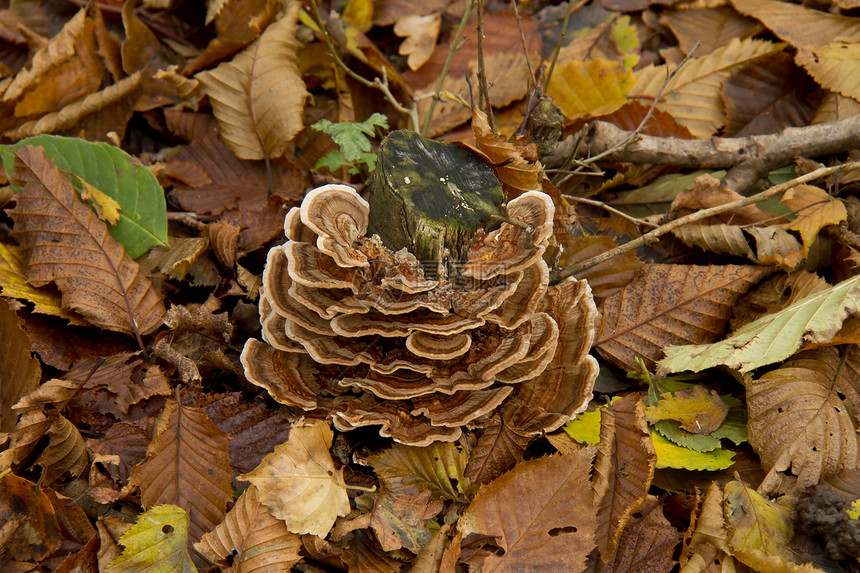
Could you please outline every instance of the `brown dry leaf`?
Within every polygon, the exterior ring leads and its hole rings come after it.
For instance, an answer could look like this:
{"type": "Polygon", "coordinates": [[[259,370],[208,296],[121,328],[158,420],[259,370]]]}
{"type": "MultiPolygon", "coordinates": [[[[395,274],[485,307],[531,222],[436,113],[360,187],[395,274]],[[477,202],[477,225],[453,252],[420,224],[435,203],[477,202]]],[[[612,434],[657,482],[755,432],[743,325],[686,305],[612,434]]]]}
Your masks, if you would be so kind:
{"type": "Polygon", "coordinates": [[[716,481],[712,481],[701,504],[693,514],[682,546],[683,550],[679,560],[682,573],[701,573],[706,571],[716,573],[734,571],[735,569],[715,568],[710,565],[733,560],[727,555],[728,545],[723,510],[724,496],[723,491],[716,481]]]}
{"type": "Polygon", "coordinates": [[[747,39],[761,32],[762,26],[754,20],[739,15],[736,11],[726,7],[717,8],[697,9],[663,12],[659,19],[659,23],[669,28],[678,40],[680,49],[686,54],[690,52],[698,41],[700,44],[695,53],[696,57],[701,57],[724,45],[734,38],[747,39]]]}
{"type": "Polygon", "coordinates": [[[3,543],[0,547],[0,561],[7,565],[14,561],[42,561],[61,546],[62,536],[55,511],[49,499],[38,485],[5,471],[0,477],[0,529],[3,533],[3,543]]]}
{"type": "Polygon", "coordinates": [[[859,404],[860,396],[852,384],[857,358],[856,346],[852,346],[847,360],[842,359],[836,347],[826,347],[798,353],[778,368],[755,380],[746,381],[749,416],[749,441],[761,458],[763,465],[769,472],[760,490],[769,492],[780,479],[779,472],[789,472],[797,477],[797,488],[809,487],[840,470],[857,468],[860,443],[855,422],[849,412],[859,404]],[[846,361],[851,361],[853,366],[847,367],[846,361]]]}
{"type": "Polygon", "coordinates": [[[793,211],[799,211],[795,219],[783,225],[784,229],[798,232],[802,238],[803,246],[803,256],[805,257],[817,237],[820,230],[829,225],[836,225],[847,219],[847,211],[843,201],[833,197],[826,191],[818,187],[810,185],[801,185],[787,191],[783,196],[781,203],[793,211]]]}
{"type": "Polygon", "coordinates": [[[152,263],[153,267],[173,280],[181,280],[186,279],[191,267],[209,247],[209,240],[205,237],[190,237],[180,238],[168,237],[169,248],[157,247],[151,250],[147,257],[147,261],[152,263]]]}
{"type": "MultiPolygon", "coordinates": [[[[530,79],[516,18],[510,13],[485,15],[483,47],[487,79],[493,86],[490,95],[492,106],[503,106],[522,98],[526,93],[530,79]]],[[[466,77],[470,78],[471,86],[477,86],[477,34],[475,26],[468,26],[464,36],[467,40],[455,53],[443,85],[444,90],[469,101],[469,90],[466,77]]],[[[437,46],[427,63],[417,71],[408,71],[402,76],[417,98],[424,94],[433,93],[449,52],[449,46],[445,43],[437,46]]],[[[471,110],[458,103],[443,101],[436,106],[428,133],[430,137],[439,135],[471,118],[471,110]]],[[[537,22],[524,16],[522,24],[529,55],[534,64],[540,52],[540,41],[537,22]]],[[[429,108],[429,97],[419,101],[418,109],[419,117],[424,118],[429,108]]],[[[410,6],[410,12],[414,12],[414,6],[410,6]]]]}
{"type": "Polygon", "coordinates": [[[376,26],[389,26],[408,16],[415,14],[422,16],[430,14],[438,11],[441,12],[451,3],[451,0],[430,0],[417,4],[410,0],[374,0],[373,24],[376,26]]]}
{"type": "Polygon", "coordinates": [[[470,452],[469,460],[465,469],[465,475],[469,480],[471,484],[480,485],[490,482],[511,469],[520,461],[531,438],[519,435],[499,419],[481,432],[475,445],[470,452]]]}
{"type": "Polygon", "coordinates": [[[375,540],[370,534],[364,531],[356,531],[353,535],[348,547],[341,556],[342,561],[350,572],[363,573],[398,573],[402,567],[402,563],[381,550],[375,540]]]}
{"type": "MultiPolygon", "coordinates": [[[[695,137],[706,138],[714,134],[726,121],[720,97],[722,86],[737,69],[759,58],[777,53],[784,48],[784,44],[755,40],[734,39],[727,44],[704,56],[691,58],[668,83],[656,108],[671,114],[680,123],[686,126],[695,137]]],[[[655,97],[667,76],[674,67],[666,64],[658,66],[650,66],[637,71],[637,84],[631,91],[631,96],[646,96],[655,97]]]]}
{"type": "Polygon", "coordinates": [[[16,152],[15,173],[12,177],[24,188],[18,196],[16,208],[11,212],[16,225],[13,234],[21,245],[27,265],[28,283],[38,287],[53,281],[63,294],[63,304],[82,314],[94,325],[118,332],[147,334],[159,327],[164,310],[162,302],[137,265],[108,233],[107,227],[78,196],[71,183],[50,160],[43,149],[38,147],[24,147],[16,152]]]}
{"type": "Polygon", "coordinates": [[[223,221],[217,221],[207,226],[209,241],[218,260],[226,269],[233,269],[236,264],[239,235],[241,230],[239,226],[223,221]]]}
{"type": "Polygon", "coordinates": [[[11,408],[22,398],[38,388],[41,374],[41,368],[39,360],[30,354],[30,341],[25,331],[21,328],[18,317],[5,300],[0,299],[0,433],[10,432],[15,426],[16,416],[12,414],[11,408]]]}
{"type": "Polygon", "coordinates": [[[370,526],[373,530],[380,545],[384,551],[394,551],[404,548],[415,554],[419,553],[431,540],[433,536],[432,531],[427,528],[427,521],[438,514],[443,508],[443,500],[430,501],[432,493],[429,489],[417,494],[398,493],[385,488],[376,496],[373,509],[370,515],[370,526]]]}
{"type": "Polygon", "coordinates": [[[161,504],[173,504],[183,509],[189,513],[189,543],[198,541],[225,518],[227,504],[232,498],[231,478],[232,474],[228,461],[227,436],[212,424],[201,409],[183,406],[174,400],[167,400],[157,423],[154,436],[148,447],[146,459],[132,470],[126,490],[140,489],[143,508],[148,509],[161,504]]]}
{"type": "MultiPolygon", "coordinates": [[[[670,218],[679,218],[698,210],[705,209],[741,200],[743,196],[729,189],[721,187],[720,180],[709,174],[704,174],[696,177],[693,188],[682,190],[672,202],[670,208],[670,218]]],[[[713,223],[722,222],[735,225],[747,225],[756,223],[772,221],[773,215],[762,210],[755,205],[750,205],[704,220],[713,223]]]]}
{"type": "Polygon", "coordinates": [[[426,63],[434,50],[441,26],[441,13],[432,13],[424,16],[416,14],[412,14],[397,21],[394,27],[394,32],[397,36],[406,38],[399,47],[398,51],[399,55],[408,56],[407,63],[411,70],[416,70],[426,63]]]}
{"type": "Polygon", "coordinates": [[[640,509],[647,496],[656,465],[656,456],[640,398],[636,392],[615,401],[609,408],[602,410],[600,433],[600,441],[597,446],[592,484],[592,501],[597,509],[595,539],[603,562],[607,563],[614,557],[619,539],[632,515],[640,509]]]}
{"type": "MultiPolygon", "coordinates": [[[[596,302],[600,303],[604,299],[624,288],[634,279],[641,268],[642,264],[633,251],[628,251],[605,262],[590,268],[577,275],[577,279],[586,280],[591,287],[593,296],[596,302]]],[[[568,247],[563,254],[558,264],[560,268],[567,267],[609,250],[617,246],[615,242],[611,237],[599,235],[573,238],[568,247]]]]}
{"type": "Polygon", "coordinates": [[[847,97],[860,100],[860,81],[857,74],[860,73],[860,43],[850,43],[837,42],[818,47],[799,50],[795,60],[823,87],[847,97]]]}
{"type": "Polygon", "coordinates": [[[551,96],[569,122],[575,121],[608,114],[614,112],[626,103],[628,94],[636,83],[636,77],[631,70],[618,61],[595,59],[587,62],[574,60],[565,62],[556,69],[547,88],[547,94],[551,96]]]}
{"type": "Polygon", "coordinates": [[[595,507],[587,495],[582,495],[582,486],[587,482],[591,466],[591,454],[583,451],[574,454],[549,456],[521,463],[508,473],[481,488],[458,521],[458,528],[465,535],[476,533],[496,537],[495,542],[504,552],[500,554],[489,554],[481,562],[470,563],[470,569],[477,567],[484,572],[520,572],[526,570],[559,571],[579,571],[584,569],[586,558],[594,547],[595,507]]]}
{"type": "Polygon", "coordinates": [[[325,537],[331,529],[337,517],[348,514],[350,510],[342,469],[336,469],[329,450],[334,433],[325,421],[316,420],[300,425],[293,425],[288,441],[276,447],[273,453],[267,456],[255,470],[237,477],[242,480],[249,481],[257,487],[260,500],[274,516],[285,521],[290,531],[297,533],[305,533],[325,537]]]}
{"type": "Polygon", "coordinates": [[[804,258],[803,247],[795,237],[779,227],[772,226],[768,227],[746,227],[745,232],[753,236],[756,242],[756,262],[765,265],[781,265],[789,269],[794,269],[804,258]]]}
{"type": "Polygon", "coordinates": [[[813,118],[811,119],[810,124],[817,124],[835,121],[860,114],[860,102],[854,99],[845,97],[831,91],[827,91],[813,118]]]}
{"type": "Polygon", "coordinates": [[[58,111],[4,132],[3,137],[11,140],[15,140],[46,133],[61,133],[73,131],[76,136],[82,130],[89,139],[107,140],[108,132],[124,133],[126,124],[134,111],[134,103],[142,76],[138,72],[119,81],[98,92],[90,94],[84,98],[68,105],[58,111]]]}
{"type": "Polygon", "coordinates": [[[431,540],[416,556],[408,573],[440,573],[441,562],[449,537],[448,535],[451,528],[450,524],[444,523],[434,535],[431,540]]]}
{"type": "Polygon", "coordinates": [[[706,388],[698,383],[691,387],[672,392],[663,393],[656,406],[649,406],[645,408],[645,414],[649,422],[654,422],[667,419],[680,421],[682,429],[692,433],[709,434],[715,431],[724,421],[729,411],[729,407],[715,390],[706,388]]]}
{"type": "Polygon", "coordinates": [[[41,482],[47,486],[64,476],[67,472],[73,477],[82,476],[87,469],[89,462],[89,458],[84,440],[76,426],[60,414],[51,411],[49,415],[50,424],[45,433],[49,440],[48,444],[32,465],[41,465],[44,469],[41,482]]]}
{"type": "Polygon", "coordinates": [[[87,439],[87,445],[92,453],[93,463],[91,467],[89,496],[93,499],[102,503],[112,503],[120,498],[121,488],[127,481],[133,467],[145,459],[147,446],[149,440],[145,431],[136,425],[125,422],[118,422],[113,425],[101,439],[87,439]],[[99,473],[98,463],[106,470],[104,475],[99,473]]]}
{"type": "Polygon", "coordinates": [[[737,256],[744,256],[754,260],[755,255],[741,226],[720,224],[715,225],[691,224],[673,230],[673,234],[687,245],[700,248],[707,252],[731,254],[737,256]]]}
{"type": "Polygon", "coordinates": [[[683,344],[690,340],[697,340],[701,343],[713,342],[721,337],[734,305],[754,284],[774,271],[762,267],[729,265],[723,266],[646,265],[642,276],[618,293],[606,299],[602,307],[601,320],[595,345],[602,356],[613,364],[627,371],[637,370],[636,358],[642,358],[650,370],[661,355],[663,347],[672,344],[683,344]]]}
{"type": "Polygon", "coordinates": [[[848,43],[860,41],[860,29],[855,18],[828,13],[798,5],[774,0],[730,0],[737,12],[757,19],[781,39],[798,48],[819,47],[835,42],[843,41],[848,43]]]}
{"type": "Polygon", "coordinates": [[[453,500],[462,500],[469,484],[465,475],[467,456],[465,452],[452,443],[437,442],[425,447],[415,447],[394,443],[390,448],[370,456],[365,460],[358,459],[359,463],[371,466],[387,488],[398,493],[417,494],[429,489],[435,497],[442,497],[453,500]]]}
{"type": "Polygon", "coordinates": [[[228,62],[223,63],[213,70],[196,74],[205,92],[210,98],[223,140],[237,157],[244,159],[259,159],[280,157],[286,152],[290,141],[303,127],[302,114],[307,94],[296,63],[297,41],[295,37],[300,2],[290,1],[282,18],[271,24],[255,42],[228,62]]]}
{"type": "Polygon", "coordinates": [[[252,485],[242,495],[220,524],[213,530],[205,534],[195,547],[202,555],[214,563],[238,572],[272,570],[287,571],[300,560],[301,539],[299,535],[289,532],[284,522],[273,517],[260,501],[256,487],[252,485]]]}
{"type": "Polygon", "coordinates": [[[664,516],[661,502],[656,497],[648,495],[639,513],[631,518],[620,538],[614,558],[604,565],[602,561],[597,563],[596,573],[646,571],[671,571],[675,563],[673,556],[679,537],[679,533],[664,516]]]}
{"type": "Polygon", "coordinates": [[[821,101],[823,93],[813,81],[795,65],[789,54],[777,54],[772,57],[755,61],[732,76],[724,86],[722,93],[728,115],[726,124],[725,135],[735,137],[775,133],[790,127],[799,127],[808,125],[821,101]]]}
{"type": "Polygon", "coordinates": [[[558,55],[557,61],[564,62],[573,60],[584,61],[599,59],[623,62],[627,56],[631,68],[638,60],[638,47],[634,50],[625,51],[621,49],[613,37],[613,28],[630,27],[630,16],[620,18],[616,16],[594,26],[565,42],[558,55]]]}

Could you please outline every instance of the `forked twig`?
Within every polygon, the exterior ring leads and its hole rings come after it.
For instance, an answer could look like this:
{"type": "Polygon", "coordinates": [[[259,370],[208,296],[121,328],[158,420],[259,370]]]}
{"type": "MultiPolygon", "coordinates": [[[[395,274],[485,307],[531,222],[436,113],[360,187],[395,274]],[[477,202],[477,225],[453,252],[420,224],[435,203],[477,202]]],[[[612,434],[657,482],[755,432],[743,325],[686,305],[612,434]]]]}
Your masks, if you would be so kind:
{"type": "Polygon", "coordinates": [[[779,185],[774,186],[758,194],[729,203],[698,211],[691,214],[669,222],[645,234],[638,238],[605,252],[568,267],[552,271],[550,277],[550,283],[555,284],[569,277],[573,276],[623,253],[657,241],[659,237],[685,225],[716,215],[724,213],[763,201],[797,186],[832,174],[842,170],[860,167],[860,160],[831,167],[823,167],[779,185]]]}

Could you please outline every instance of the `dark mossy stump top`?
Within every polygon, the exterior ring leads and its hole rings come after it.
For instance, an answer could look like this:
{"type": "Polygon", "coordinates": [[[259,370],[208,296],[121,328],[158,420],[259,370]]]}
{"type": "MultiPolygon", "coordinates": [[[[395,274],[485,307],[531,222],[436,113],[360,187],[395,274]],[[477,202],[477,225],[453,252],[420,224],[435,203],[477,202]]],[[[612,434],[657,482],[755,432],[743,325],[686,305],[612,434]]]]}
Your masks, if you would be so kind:
{"type": "Polygon", "coordinates": [[[465,261],[474,236],[480,230],[488,231],[498,227],[503,217],[501,207],[505,199],[504,192],[490,165],[475,153],[458,145],[430,140],[413,131],[397,130],[388,135],[379,146],[377,168],[370,183],[370,212],[369,233],[379,235],[385,245],[395,251],[405,247],[423,263],[427,277],[457,279],[459,263],[465,261]]]}

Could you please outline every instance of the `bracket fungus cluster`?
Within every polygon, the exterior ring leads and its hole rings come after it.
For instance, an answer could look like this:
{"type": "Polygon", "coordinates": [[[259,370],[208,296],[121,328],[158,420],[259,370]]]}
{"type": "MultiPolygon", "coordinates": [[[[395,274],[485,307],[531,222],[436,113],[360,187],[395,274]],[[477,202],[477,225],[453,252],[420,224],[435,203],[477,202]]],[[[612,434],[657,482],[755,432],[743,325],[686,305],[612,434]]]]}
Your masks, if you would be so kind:
{"type": "Polygon", "coordinates": [[[263,340],[249,339],[241,357],[248,381],[267,390],[274,400],[328,417],[343,432],[363,426],[381,425],[380,433],[404,444],[421,445],[458,439],[464,427],[479,427],[499,418],[519,435],[530,436],[557,429],[574,414],[584,409],[591,397],[598,364],[588,353],[594,338],[596,311],[587,282],[570,279],[550,287],[548,267],[542,257],[552,232],[554,206],[547,195],[530,191],[507,203],[506,221],[495,230],[476,234],[454,278],[426,276],[421,262],[405,248],[392,252],[377,235],[367,236],[371,205],[347,185],[327,185],[309,192],[300,207],[291,209],[285,220],[286,243],[270,249],[264,273],[260,307],[263,340]]]}

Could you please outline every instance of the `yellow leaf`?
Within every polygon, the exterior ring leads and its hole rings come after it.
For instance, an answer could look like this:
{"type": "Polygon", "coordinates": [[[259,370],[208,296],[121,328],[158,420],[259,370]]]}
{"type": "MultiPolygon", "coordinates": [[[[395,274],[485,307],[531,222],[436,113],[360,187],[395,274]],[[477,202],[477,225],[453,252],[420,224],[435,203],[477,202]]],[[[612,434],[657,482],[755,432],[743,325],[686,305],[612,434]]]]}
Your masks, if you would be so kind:
{"type": "Polygon", "coordinates": [[[657,432],[652,432],[651,437],[657,456],[657,463],[656,468],[675,468],[691,470],[719,470],[728,468],[734,463],[732,459],[735,452],[719,449],[708,452],[700,452],[677,445],[665,438],[657,432]]]}
{"type": "Polygon", "coordinates": [[[568,121],[607,114],[619,109],[626,101],[626,97],[636,83],[636,79],[633,73],[621,63],[602,59],[598,59],[587,62],[570,61],[557,68],[550,81],[547,92],[555,101],[568,121]]]}
{"type": "Polygon", "coordinates": [[[121,537],[119,542],[125,548],[120,556],[113,559],[106,569],[106,573],[135,572],[145,570],[152,573],[181,572],[197,572],[187,551],[188,515],[181,508],[171,505],[159,505],[138,516],[135,524],[121,537]]]}
{"type": "Polygon", "coordinates": [[[115,200],[94,186],[84,180],[80,179],[82,185],[81,194],[81,198],[88,202],[100,219],[114,226],[119,219],[120,204],[115,200]]]}
{"type": "Polygon", "coordinates": [[[856,499],[851,505],[850,509],[845,509],[851,519],[856,520],[860,519],[860,499],[856,499]]]}
{"type": "Polygon", "coordinates": [[[581,413],[564,425],[562,429],[575,441],[591,445],[599,443],[599,437],[601,418],[601,409],[592,410],[581,413]]]}
{"type": "Polygon", "coordinates": [[[807,70],[814,79],[825,88],[850,98],[860,99],[860,44],[832,43],[825,46],[799,50],[796,59],[797,63],[807,70]]]}
{"type": "Polygon", "coordinates": [[[673,393],[664,393],[656,406],[650,406],[645,409],[646,418],[651,422],[669,419],[680,421],[683,429],[689,432],[701,434],[709,434],[716,430],[722,423],[729,411],[729,406],[723,401],[715,390],[706,388],[700,385],[696,385],[688,389],[683,389],[673,393]]]}
{"type": "Polygon", "coordinates": [[[794,211],[800,211],[795,219],[783,225],[783,229],[796,231],[800,234],[803,244],[803,256],[805,257],[821,229],[829,225],[835,225],[847,219],[847,212],[844,203],[840,200],[832,197],[823,189],[810,185],[800,185],[785,193],[781,202],[794,211]]]}
{"type": "Polygon", "coordinates": [[[257,486],[260,500],[276,518],[284,520],[291,532],[326,537],[337,517],[346,515],[351,511],[341,470],[336,469],[329,451],[334,433],[325,421],[315,420],[304,425],[294,425],[291,429],[288,441],[278,446],[251,472],[237,477],[257,486]]]}
{"type": "Polygon", "coordinates": [[[793,537],[793,511],[789,508],[769,501],[739,481],[726,483],[724,509],[729,552],[743,563],[757,571],[817,571],[809,564],[799,565],[800,558],[788,547],[793,537]]]}
{"type": "Polygon", "coordinates": [[[373,25],[373,20],[374,8],[372,0],[349,0],[343,14],[343,21],[348,24],[357,28],[362,32],[368,32],[373,25]]]}
{"type": "Polygon", "coordinates": [[[302,115],[307,93],[296,62],[297,41],[295,35],[300,1],[290,0],[284,17],[269,26],[255,42],[228,62],[222,63],[215,70],[202,72],[196,75],[211,101],[221,137],[238,158],[254,160],[281,157],[287,150],[288,143],[303,128],[302,115]]]}
{"type": "MultiPolygon", "coordinates": [[[[734,71],[753,60],[781,51],[786,45],[759,40],[742,40],[736,38],[705,56],[692,58],[683,66],[667,85],[660,101],[656,107],[671,114],[680,123],[686,126],[695,137],[711,137],[725,122],[722,98],[722,87],[734,71]]],[[[675,65],[664,64],[659,66],[648,66],[637,73],[638,82],[631,92],[632,96],[656,97],[662,85],[675,65]]]]}

